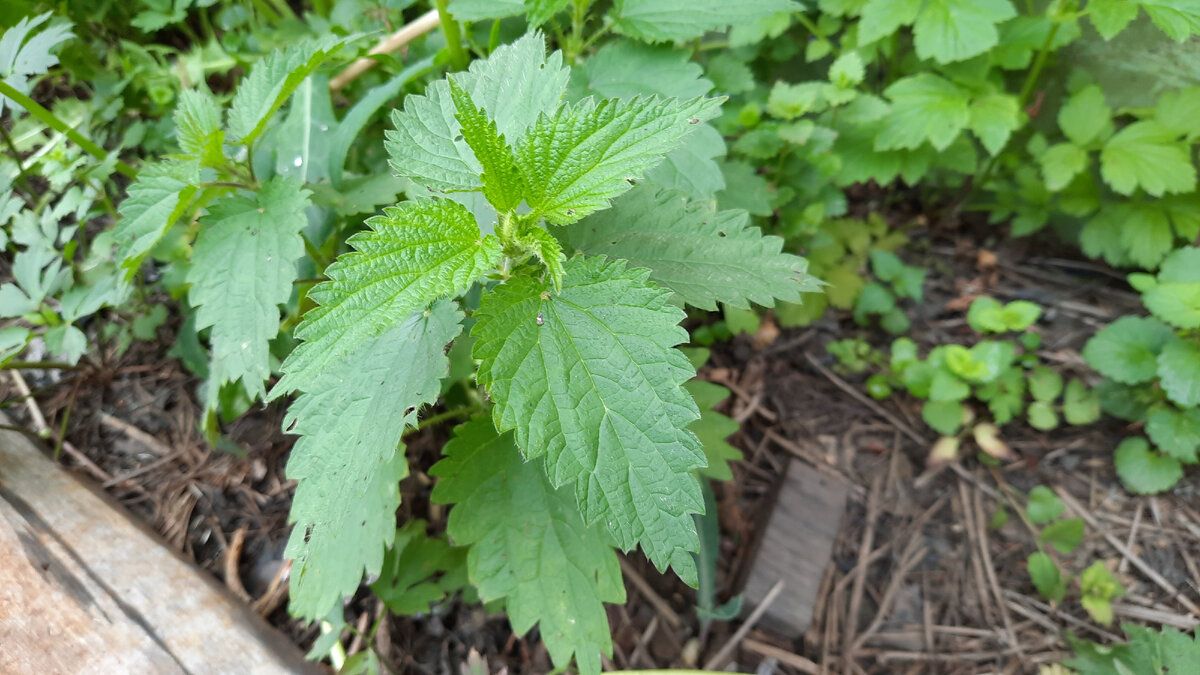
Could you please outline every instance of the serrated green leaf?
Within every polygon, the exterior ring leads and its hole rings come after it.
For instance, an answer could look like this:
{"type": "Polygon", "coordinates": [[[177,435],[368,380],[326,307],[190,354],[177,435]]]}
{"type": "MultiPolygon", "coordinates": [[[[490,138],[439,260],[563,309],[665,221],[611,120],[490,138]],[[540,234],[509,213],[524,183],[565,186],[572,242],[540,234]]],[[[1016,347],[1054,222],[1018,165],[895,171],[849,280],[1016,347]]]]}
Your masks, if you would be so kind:
{"type": "Polygon", "coordinates": [[[443,347],[459,333],[462,316],[449,301],[435,303],[430,311],[417,311],[391,325],[387,330],[359,342],[332,362],[332,367],[312,378],[288,411],[283,428],[301,436],[293,448],[287,467],[287,477],[298,481],[290,517],[295,524],[285,555],[292,559],[290,606],[293,614],[312,620],[325,615],[342,597],[356,591],[364,575],[379,574],[386,550],[396,535],[395,513],[401,501],[398,483],[409,472],[401,441],[405,427],[415,426],[419,407],[434,403],[448,366],[443,347]]]}
{"type": "Polygon", "coordinates": [[[773,212],[770,202],[771,193],[767,182],[762,176],[757,174],[753,165],[739,161],[726,161],[721,163],[721,167],[725,183],[724,189],[717,194],[717,201],[721,209],[731,210],[742,209],[755,216],[770,216],[773,212]]]}
{"type": "Polygon", "coordinates": [[[1047,487],[1039,485],[1030,490],[1027,511],[1030,521],[1036,524],[1042,524],[1049,523],[1060,515],[1064,509],[1064,505],[1054,492],[1047,487]]]}
{"type": "Polygon", "coordinates": [[[1198,461],[1197,449],[1200,445],[1200,409],[1188,408],[1181,410],[1167,403],[1153,405],[1146,415],[1146,432],[1155,446],[1184,463],[1193,464],[1198,461]]]}
{"type": "Polygon", "coordinates": [[[457,558],[448,543],[441,539],[428,537],[425,532],[426,522],[417,518],[408,522],[396,532],[395,540],[385,553],[379,577],[371,586],[372,591],[393,612],[403,615],[410,615],[430,612],[431,604],[445,597],[445,591],[437,582],[437,575],[449,571],[457,558]]]}
{"type": "Polygon", "coordinates": [[[1102,131],[1111,124],[1112,112],[1106,101],[1103,90],[1098,85],[1088,85],[1071,96],[1059,111],[1057,119],[1060,127],[1066,136],[1077,146],[1084,147],[1099,137],[1102,131]]]}
{"type": "Polygon", "coordinates": [[[521,173],[517,167],[515,157],[504,136],[497,131],[496,124],[489,119],[481,108],[476,107],[470,96],[453,78],[449,78],[448,83],[463,137],[482,168],[480,178],[484,196],[499,213],[508,212],[514,209],[522,200],[525,189],[521,173]]]}
{"type": "Polygon", "coordinates": [[[1157,282],[1189,282],[1200,283],[1200,248],[1193,246],[1186,246],[1173,250],[1164,260],[1159,270],[1157,282]]]}
{"type": "Polygon", "coordinates": [[[910,25],[917,19],[923,5],[923,0],[869,0],[862,6],[858,34],[860,45],[865,45],[895,33],[903,26],[910,25]]]}
{"type": "Polygon", "coordinates": [[[1082,354],[1089,365],[1108,378],[1124,384],[1135,384],[1149,381],[1155,377],[1159,370],[1158,362],[1159,354],[1167,343],[1175,339],[1173,331],[1159,320],[1151,317],[1124,316],[1102,329],[1087,342],[1082,354]]]}
{"type": "Polygon", "coordinates": [[[570,0],[509,0],[452,0],[448,8],[453,17],[461,21],[476,21],[505,18],[518,15],[525,14],[530,27],[540,26],[565,7],[570,0]]]}
{"type": "MultiPolygon", "coordinates": [[[[566,87],[570,70],[563,66],[561,51],[546,56],[545,37],[535,30],[512,44],[497,48],[486,60],[473,60],[468,71],[454,74],[456,81],[487,114],[510,145],[516,147],[528,128],[543,113],[551,113],[558,107],[566,87]]],[[[406,96],[403,110],[392,111],[393,130],[387,131],[385,145],[393,171],[432,191],[466,191],[482,189],[479,177],[482,170],[461,134],[448,84],[441,79],[429,85],[422,96],[406,96]]]]}
{"type": "Polygon", "coordinates": [[[1099,396],[1091,390],[1080,380],[1072,379],[1066,386],[1063,404],[1063,415],[1069,425],[1085,425],[1093,423],[1099,419],[1101,410],[1099,396]]]}
{"type": "Polygon", "coordinates": [[[343,354],[354,351],[359,343],[377,336],[440,296],[455,296],[500,262],[502,254],[499,242],[493,235],[483,236],[472,214],[463,206],[448,199],[407,201],[365,221],[369,228],[347,240],[354,250],[339,257],[325,272],[329,280],[316,285],[307,297],[321,305],[308,311],[294,335],[303,342],[288,357],[282,368],[285,374],[269,394],[272,399],[295,389],[304,389],[343,354]]]}
{"type": "Polygon", "coordinates": [[[221,128],[222,122],[222,109],[211,95],[197,90],[188,89],[181,92],[174,115],[177,137],[181,149],[188,158],[198,159],[202,166],[218,166],[224,159],[223,151],[224,133],[221,128]]]}
{"type": "Polygon", "coordinates": [[[1079,174],[1086,170],[1089,164],[1089,156],[1087,152],[1070,142],[1063,142],[1050,147],[1038,158],[1044,176],[1047,189],[1057,192],[1065,188],[1079,174]]]}
{"type": "Polygon", "coordinates": [[[775,82],[771,90],[765,110],[773,117],[788,120],[792,120],[804,114],[820,112],[828,107],[828,101],[824,96],[826,89],[826,83],[814,81],[792,84],[780,80],[775,82]]]}
{"type": "Polygon", "coordinates": [[[819,285],[807,272],[807,260],[782,252],[783,239],[762,235],[758,228],[751,227],[744,211],[713,212],[705,205],[688,200],[677,193],[640,186],[618,200],[612,209],[595,214],[576,227],[569,228],[564,234],[567,246],[584,253],[628,260],[632,266],[651,269],[651,279],[675,292],[686,303],[704,309],[715,310],[718,302],[746,308],[751,303],[770,307],[778,300],[800,302],[805,292],[819,291],[819,285]]]}
{"type": "Polygon", "coordinates": [[[175,162],[169,161],[149,165],[140,171],[137,179],[128,189],[126,199],[122,201],[119,209],[120,217],[110,236],[117,247],[115,256],[127,279],[136,273],[144,257],[180,215],[196,192],[199,179],[199,166],[194,162],[175,162]]]}
{"type": "Polygon", "coordinates": [[[15,326],[11,325],[0,328],[0,364],[2,364],[23,351],[32,335],[30,330],[22,326],[15,326]]]}
{"type": "Polygon", "coordinates": [[[1124,219],[1120,240],[1130,261],[1149,270],[1155,268],[1171,250],[1174,244],[1174,235],[1166,211],[1158,204],[1149,202],[1123,204],[1121,212],[1124,219]]]}
{"type": "Polygon", "coordinates": [[[1043,529],[1039,537],[1041,541],[1049,543],[1063,555],[1070,554],[1083,540],[1085,529],[1084,519],[1079,518],[1057,520],[1043,529]]]}
{"type": "Polygon", "coordinates": [[[197,239],[187,277],[189,302],[195,309],[197,331],[212,327],[209,339],[212,351],[207,407],[215,409],[221,384],[239,381],[252,399],[265,397],[264,381],[271,375],[269,344],[278,334],[280,321],[279,305],[288,302],[297,273],[296,262],[305,254],[301,231],[308,223],[304,212],[309,204],[308,194],[296,179],[277,177],[263,184],[257,193],[228,196],[210,206],[208,214],[200,219],[201,232],[197,239]]]}
{"type": "Polygon", "coordinates": [[[546,267],[556,291],[561,290],[564,273],[564,264],[566,257],[561,245],[548,231],[534,225],[527,227],[516,235],[515,243],[533,253],[546,267]]]}
{"type": "Polygon", "coordinates": [[[841,88],[853,88],[862,83],[865,77],[865,67],[861,56],[855,51],[847,51],[839,55],[830,66],[828,77],[830,82],[841,88]]]}
{"type": "Polygon", "coordinates": [[[687,340],[687,333],[677,325],[685,314],[669,303],[671,293],[648,284],[648,270],[627,270],[623,261],[576,257],[567,262],[563,292],[553,294],[546,283],[530,277],[513,278],[485,297],[476,315],[474,355],[481,360],[478,378],[494,400],[493,414],[498,430],[516,429],[517,442],[528,458],[544,457],[551,482],[559,486],[572,483],[586,522],[605,522],[619,546],[626,551],[639,544],[660,570],[671,565],[685,582],[696,584],[696,569],[691,554],[699,545],[691,514],[702,510],[701,495],[690,471],[705,464],[699,441],[686,427],[700,415],[695,403],[681,385],[695,373],[689,362],[674,346],[687,340]]]}
{"type": "Polygon", "coordinates": [[[328,35],[320,39],[299,43],[273,52],[255,65],[250,74],[238,87],[230,106],[227,125],[230,140],[247,146],[252,145],[265,128],[272,115],[286,102],[296,87],[330,56],[352,39],[328,35]]]}
{"type": "Polygon", "coordinates": [[[1138,0],[1138,3],[1149,16],[1155,25],[1169,37],[1177,42],[1183,42],[1193,35],[1200,34],[1200,3],[1195,0],[1138,0]]]}
{"type": "Polygon", "coordinates": [[[1154,120],[1143,120],[1129,125],[1110,138],[1105,144],[1100,156],[1101,174],[1107,184],[1120,194],[1129,195],[1138,187],[1156,198],[1164,194],[1190,192],[1196,188],[1196,171],[1191,161],[1188,147],[1176,140],[1177,134],[1154,120]]]}
{"type": "Polygon", "coordinates": [[[1194,112],[1200,107],[1200,87],[1189,87],[1184,89],[1175,89],[1163,93],[1158,100],[1155,111],[1155,119],[1167,129],[1189,141],[1194,141],[1200,134],[1200,122],[1194,112]]]}
{"type": "Polygon", "coordinates": [[[757,0],[752,3],[732,3],[725,0],[615,0],[609,15],[617,32],[647,42],[680,42],[700,37],[710,31],[718,30],[733,24],[743,24],[781,12],[801,11],[804,6],[793,0],[757,0]]]}
{"type": "MultiPolygon", "coordinates": [[[[60,61],[50,50],[74,37],[70,23],[60,23],[48,26],[39,32],[32,32],[53,16],[52,12],[48,11],[36,16],[25,16],[0,36],[0,79],[21,93],[28,95],[32,89],[31,78],[46,72],[60,61]]],[[[14,104],[7,97],[0,95],[0,113],[14,104]]],[[[21,15],[19,9],[15,15],[21,15]]]]}
{"type": "Polygon", "coordinates": [[[527,187],[526,200],[536,216],[560,225],[572,223],[609,205],[609,201],[630,189],[633,181],[657,164],[702,122],[717,115],[721,99],[699,98],[686,101],[638,97],[630,100],[607,99],[598,103],[589,98],[574,105],[565,105],[552,115],[542,115],[517,146],[517,158],[527,187]]]}
{"type": "Polygon", "coordinates": [[[945,150],[970,121],[969,99],[966,92],[948,80],[930,73],[922,73],[897,80],[883,92],[893,103],[892,113],[883,119],[880,131],[875,140],[875,149],[880,150],[915,149],[927,141],[938,150],[945,150]]]}
{"type": "Polygon", "coordinates": [[[980,141],[990,154],[996,155],[1005,147],[1012,133],[1020,125],[1019,108],[1016,97],[1005,93],[991,93],[972,100],[970,106],[970,118],[968,127],[980,141]]]}
{"type": "Polygon", "coordinates": [[[1087,6],[1088,16],[1094,28],[1106,40],[1111,40],[1137,17],[1138,11],[1138,2],[1126,0],[1089,0],[1087,6]]]}
{"type": "Polygon", "coordinates": [[[930,59],[943,64],[965,60],[985,52],[997,45],[999,38],[997,24],[1016,16],[1016,11],[1010,0],[927,0],[915,22],[914,29],[914,45],[918,56],[923,59],[930,59]]]}
{"type": "Polygon", "coordinates": [[[1111,625],[1113,618],[1113,610],[1110,599],[1124,594],[1124,589],[1119,582],[1107,569],[1102,561],[1096,561],[1081,573],[1080,579],[1081,593],[1081,604],[1094,620],[1104,625],[1111,625]]]}
{"type": "Polygon", "coordinates": [[[939,369],[934,375],[930,383],[929,397],[930,401],[962,401],[970,396],[970,388],[968,384],[952,373],[939,369]]]}
{"type": "Polygon", "coordinates": [[[1044,552],[1039,551],[1030,555],[1027,561],[1027,567],[1032,581],[1040,594],[1056,602],[1061,602],[1065,596],[1067,589],[1066,583],[1053,559],[1044,552]]]}
{"type": "Polygon", "coordinates": [[[455,429],[455,436],[443,449],[445,457],[429,471],[440,479],[431,497],[435,502],[454,503],[446,530],[458,545],[469,545],[468,573],[484,601],[503,599],[515,633],[524,634],[537,622],[542,638],[557,668],[567,668],[574,653],[581,673],[600,673],[599,653],[612,654],[611,635],[603,603],[623,603],[625,596],[618,560],[601,527],[584,524],[570,490],[552,488],[538,461],[525,462],[510,432],[498,436],[488,417],[478,417],[455,429]]]}
{"type": "Polygon", "coordinates": [[[717,480],[733,480],[733,475],[729,462],[742,460],[742,452],[730,444],[725,440],[740,429],[740,423],[713,409],[730,396],[728,388],[706,381],[694,379],[683,385],[693,397],[700,411],[700,417],[688,427],[700,440],[707,459],[707,466],[698,470],[700,475],[717,480]]]}
{"type": "Polygon", "coordinates": [[[1200,346],[1193,341],[1182,339],[1173,339],[1165,344],[1157,358],[1157,369],[1160,379],[1160,385],[1170,400],[1183,407],[1192,407],[1200,405],[1200,346]]]}
{"type": "Polygon", "coordinates": [[[1124,439],[1115,451],[1114,460],[1117,473],[1126,487],[1132,492],[1138,494],[1152,494],[1162,492],[1171,488],[1182,478],[1183,472],[1180,462],[1174,458],[1151,450],[1146,439],[1138,437],[1124,439]]]}
{"type": "Polygon", "coordinates": [[[1147,308],[1157,317],[1179,328],[1191,329],[1200,327],[1200,282],[1160,282],[1143,294],[1143,301],[1147,308]]]}

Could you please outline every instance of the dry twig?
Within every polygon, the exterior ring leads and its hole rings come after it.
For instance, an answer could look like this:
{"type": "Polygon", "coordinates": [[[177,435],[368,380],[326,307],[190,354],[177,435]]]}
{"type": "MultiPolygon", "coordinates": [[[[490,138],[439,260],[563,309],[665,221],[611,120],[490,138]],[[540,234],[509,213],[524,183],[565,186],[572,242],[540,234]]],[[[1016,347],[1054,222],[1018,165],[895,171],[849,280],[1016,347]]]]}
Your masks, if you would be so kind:
{"type": "MultiPolygon", "coordinates": [[[[417,38],[431,31],[439,25],[439,17],[437,9],[433,9],[393,33],[373,47],[369,53],[373,55],[393,52],[403,47],[417,38]]],[[[336,91],[348,84],[363,73],[376,65],[376,60],[364,56],[356,61],[328,82],[331,91],[336,91]]]]}

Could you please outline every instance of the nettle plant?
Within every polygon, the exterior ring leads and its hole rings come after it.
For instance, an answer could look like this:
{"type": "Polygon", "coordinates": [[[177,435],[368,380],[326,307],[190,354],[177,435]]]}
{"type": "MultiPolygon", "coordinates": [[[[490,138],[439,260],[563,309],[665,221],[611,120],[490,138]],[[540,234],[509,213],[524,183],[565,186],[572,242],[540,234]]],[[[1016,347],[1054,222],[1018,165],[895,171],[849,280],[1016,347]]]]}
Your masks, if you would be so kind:
{"type": "Polygon", "coordinates": [[[781,253],[782,239],[762,236],[740,212],[715,212],[677,192],[635,182],[719,110],[721,98],[666,99],[654,96],[563,102],[570,71],[536,31],[430,86],[394,113],[386,145],[394,172],[412,181],[414,198],[373,217],[307,296],[314,303],[295,332],[301,342],[287,358],[270,398],[298,393],[284,425],[299,436],[287,472],[298,484],[293,507],[291,610],[310,620],[340,614],[342,597],[353,594],[365,575],[378,575],[397,536],[398,483],[409,473],[402,439],[424,408],[436,402],[450,363],[447,353],[468,342],[482,401],[480,414],[457,428],[431,473],[439,478],[432,499],[452,505],[446,532],[457,547],[466,547],[467,576],[485,602],[502,600],[517,633],[536,624],[555,663],[564,668],[574,654],[581,672],[599,672],[599,652],[612,653],[603,603],[624,600],[616,552],[639,547],[660,570],[672,569],[687,583],[696,585],[698,537],[692,516],[705,510],[696,472],[708,464],[702,444],[689,428],[701,414],[686,386],[695,369],[677,345],[687,341],[682,304],[703,308],[793,301],[818,288],[800,257],[781,253]]]}
{"type": "Polygon", "coordinates": [[[1147,317],[1125,316],[1106,326],[1088,341],[1082,353],[1089,365],[1107,378],[1097,388],[1105,412],[1131,422],[1142,422],[1150,443],[1139,437],[1124,439],[1115,452],[1116,469],[1128,489],[1138,493],[1156,493],[1172,488],[1183,475],[1183,466],[1197,464],[1200,445],[1200,296],[1200,248],[1192,246],[1177,249],[1166,257],[1156,275],[1136,272],[1128,277],[1152,315],[1147,317]]]}

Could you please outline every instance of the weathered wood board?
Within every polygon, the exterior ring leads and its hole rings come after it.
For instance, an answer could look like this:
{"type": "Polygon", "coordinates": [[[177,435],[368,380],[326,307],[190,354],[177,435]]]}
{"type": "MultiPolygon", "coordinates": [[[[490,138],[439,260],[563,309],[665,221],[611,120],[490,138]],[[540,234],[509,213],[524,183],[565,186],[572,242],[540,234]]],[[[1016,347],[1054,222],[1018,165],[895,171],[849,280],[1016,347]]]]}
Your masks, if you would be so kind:
{"type": "MultiPolygon", "coordinates": [[[[18,432],[0,431],[0,673],[287,673],[316,671],[316,665],[304,661],[299,650],[248,608],[119,510],[118,506],[82,485],[18,432]]],[[[8,422],[0,413],[0,425],[8,422]]]]}
{"type": "Polygon", "coordinates": [[[760,620],[760,625],[784,636],[797,637],[808,628],[824,570],[831,558],[834,542],[839,530],[849,486],[840,480],[823,474],[799,461],[790,461],[778,498],[761,539],[744,591],[748,611],[759,604],[775,584],[782,579],[784,587],[760,620]]]}

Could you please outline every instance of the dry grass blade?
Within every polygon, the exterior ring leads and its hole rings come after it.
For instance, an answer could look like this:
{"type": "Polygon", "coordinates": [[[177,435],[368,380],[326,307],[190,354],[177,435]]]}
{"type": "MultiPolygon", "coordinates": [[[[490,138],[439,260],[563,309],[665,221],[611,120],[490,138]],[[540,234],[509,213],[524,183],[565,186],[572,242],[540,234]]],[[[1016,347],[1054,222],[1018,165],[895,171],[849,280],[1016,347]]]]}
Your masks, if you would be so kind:
{"type": "Polygon", "coordinates": [[[805,352],[805,358],[815,370],[844,392],[890,423],[921,447],[928,447],[929,441],[913,430],[910,426],[850,385],[835,374],[823,366],[809,353],[805,352]]]}
{"type": "Polygon", "coordinates": [[[719,650],[704,665],[704,670],[714,670],[726,663],[733,651],[757,622],[782,591],[785,585],[784,580],[780,579],[769,591],[755,610],[748,616],[746,620],[719,650]]]}
{"type": "Polygon", "coordinates": [[[662,597],[658,595],[640,574],[626,560],[620,559],[621,570],[643,596],[655,609],[667,624],[673,629],[679,629],[684,623],[679,616],[662,597]]]}
{"type": "MultiPolygon", "coordinates": [[[[432,9],[387,37],[370,50],[369,55],[381,54],[393,52],[403,47],[417,38],[431,31],[439,25],[439,17],[437,9],[432,9]]],[[[376,65],[376,60],[365,57],[356,61],[336,76],[330,80],[329,87],[331,91],[337,91],[371,68],[376,65]]]]}

